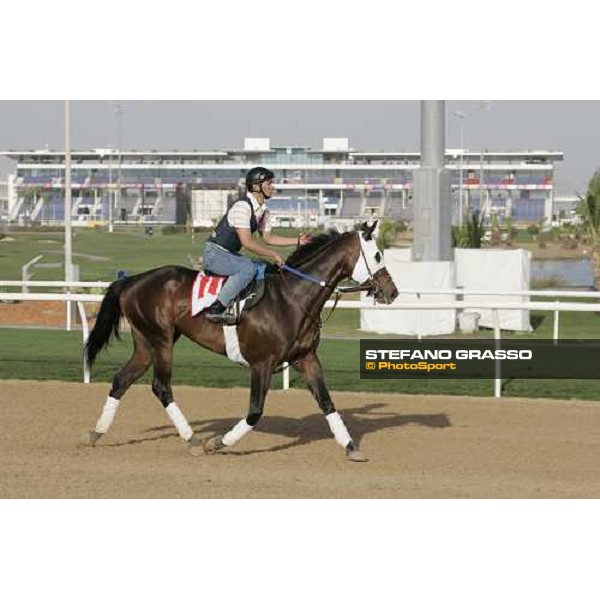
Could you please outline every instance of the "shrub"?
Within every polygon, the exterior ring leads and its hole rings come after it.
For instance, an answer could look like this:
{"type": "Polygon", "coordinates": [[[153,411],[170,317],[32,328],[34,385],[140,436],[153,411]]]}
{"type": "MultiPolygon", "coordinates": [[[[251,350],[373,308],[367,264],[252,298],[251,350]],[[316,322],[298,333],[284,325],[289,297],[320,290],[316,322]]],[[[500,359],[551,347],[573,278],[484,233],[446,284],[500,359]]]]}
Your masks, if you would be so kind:
{"type": "Polygon", "coordinates": [[[564,280],[557,276],[549,276],[551,277],[539,278],[530,280],[530,289],[534,290],[545,289],[551,289],[564,287],[567,284],[564,280]]]}
{"type": "Polygon", "coordinates": [[[163,235],[170,235],[174,234],[185,233],[187,228],[183,225],[167,225],[163,227],[161,231],[163,235]]]}

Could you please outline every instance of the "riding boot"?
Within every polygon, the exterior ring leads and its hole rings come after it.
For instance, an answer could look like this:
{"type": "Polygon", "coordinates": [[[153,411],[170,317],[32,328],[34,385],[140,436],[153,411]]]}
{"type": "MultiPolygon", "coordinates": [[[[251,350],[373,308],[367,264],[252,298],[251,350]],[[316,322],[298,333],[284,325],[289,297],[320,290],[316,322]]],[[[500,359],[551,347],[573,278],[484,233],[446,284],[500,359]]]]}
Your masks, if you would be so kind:
{"type": "Polygon", "coordinates": [[[224,316],[227,309],[219,300],[214,302],[204,314],[209,321],[217,323],[223,321],[224,316]]]}

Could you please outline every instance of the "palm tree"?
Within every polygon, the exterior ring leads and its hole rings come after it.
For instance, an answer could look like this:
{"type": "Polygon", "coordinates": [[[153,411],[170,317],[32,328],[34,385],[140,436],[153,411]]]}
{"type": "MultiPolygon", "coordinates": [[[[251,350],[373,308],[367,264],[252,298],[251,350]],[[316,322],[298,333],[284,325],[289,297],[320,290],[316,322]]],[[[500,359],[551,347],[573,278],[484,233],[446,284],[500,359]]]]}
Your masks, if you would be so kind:
{"type": "Polygon", "coordinates": [[[482,217],[478,211],[473,211],[463,226],[452,226],[452,246],[460,248],[480,248],[482,239],[484,234],[484,226],[482,217]]]}
{"type": "Polygon", "coordinates": [[[588,185],[588,189],[584,197],[578,195],[580,202],[578,207],[578,211],[582,218],[592,243],[591,254],[595,289],[600,289],[600,168],[594,174],[588,185]]]}

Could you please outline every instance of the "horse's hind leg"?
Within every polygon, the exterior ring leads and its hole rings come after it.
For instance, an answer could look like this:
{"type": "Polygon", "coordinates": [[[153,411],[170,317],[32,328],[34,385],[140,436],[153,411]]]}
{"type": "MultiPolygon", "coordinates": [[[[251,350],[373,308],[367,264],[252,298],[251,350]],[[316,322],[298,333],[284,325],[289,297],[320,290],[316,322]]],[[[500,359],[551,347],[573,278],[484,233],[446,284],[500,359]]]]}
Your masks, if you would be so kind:
{"type": "Polygon", "coordinates": [[[142,334],[132,327],[132,333],[134,344],[134,351],[132,356],[128,362],[116,374],[113,379],[112,386],[103,408],[102,413],[94,430],[87,433],[87,441],[89,445],[94,446],[101,436],[105,434],[111,426],[120,405],[121,398],[133,383],[143,375],[150,365],[152,359],[149,344],[142,334]]]}
{"type": "MultiPolygon", "coordinates": [[[[152,386],[152,390],[165,409],[170,419],[177,430],[181,438],[187,442],[193,447],[200,446],[200,441],[194,434],[192,429],[183,413],[173,398],[171,383],[173,351],[173,341],[170,339],[167,341],[162,342],[159,346],[154,348],[153,358],[154,362],[154,377],[152,386]]],[[[177,333],[176,337],[180,337],[177,333]]]]}
{"type": "Polygon", "coordinates": [[[360,452],[350,436],[346,427],[341,417],[337,412],[324,381],[322,367],[319,359],[316,353],[310,353],[294,365],[294,366],[302,375],[308,387],[324,414],[337,443],[346,449],[346,455],[348,459],[357,462],[363,462],[367,460],[365,456],[360,452]]]}

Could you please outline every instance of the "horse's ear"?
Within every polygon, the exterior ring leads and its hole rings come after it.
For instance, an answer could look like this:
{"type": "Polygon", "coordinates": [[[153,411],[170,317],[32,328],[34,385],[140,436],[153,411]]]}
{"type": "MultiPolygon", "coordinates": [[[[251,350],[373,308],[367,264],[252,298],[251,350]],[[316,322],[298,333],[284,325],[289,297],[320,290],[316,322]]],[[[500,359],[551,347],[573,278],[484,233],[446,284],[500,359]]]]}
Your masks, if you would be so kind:
{"type": "Polygon", "coordinates": [[[378,220],[376,220],[370,224],[368,222],[364,222],[361,226],[359,230],[363,232],[364,236],[363,236],[366,241],[371,240],[374,236],[374,232],[378,224],[378,220]]]}

